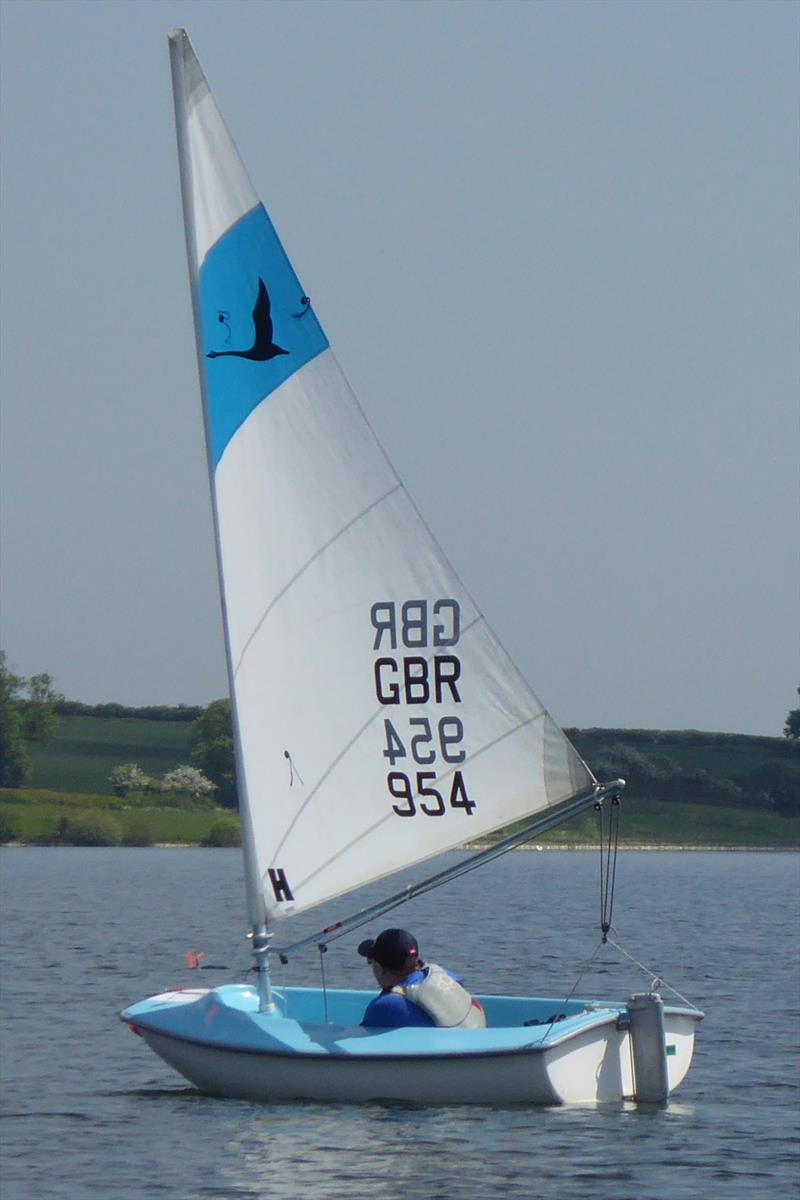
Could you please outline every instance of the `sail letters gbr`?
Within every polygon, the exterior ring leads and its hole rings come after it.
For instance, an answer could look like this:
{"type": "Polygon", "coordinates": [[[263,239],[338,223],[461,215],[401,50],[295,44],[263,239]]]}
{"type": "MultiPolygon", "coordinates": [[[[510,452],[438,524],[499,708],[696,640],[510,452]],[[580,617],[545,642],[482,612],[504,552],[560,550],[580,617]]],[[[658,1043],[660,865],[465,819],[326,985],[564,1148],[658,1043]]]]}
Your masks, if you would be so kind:
{"type": "Polygon", "coordinates": [[[469,798],[461,766],[466,760],[464,723],[458,711],[461,703],[461,661],[456,652],[461,632],[460,604],[454,599],[442,598],[432,601],[417,598],[400,603],[385,601],[374,603],[370,612],[373,637],[375,694],[379,703],[387,709],[383,721],[384,757],[388,762],[387,787],[392,809],[398,817],[443,817],[453,812],[471,816],[476,806],[469,798]]]}

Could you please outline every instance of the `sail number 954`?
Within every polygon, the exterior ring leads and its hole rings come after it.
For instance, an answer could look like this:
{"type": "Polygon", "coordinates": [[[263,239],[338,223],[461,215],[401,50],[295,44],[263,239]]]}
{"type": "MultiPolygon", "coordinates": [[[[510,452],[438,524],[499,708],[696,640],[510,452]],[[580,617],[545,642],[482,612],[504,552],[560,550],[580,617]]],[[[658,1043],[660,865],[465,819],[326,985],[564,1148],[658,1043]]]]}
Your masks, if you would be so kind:
{"type": "Polygon", "coordinates": [[[392,770],[387,776],[387,785],[391,796],[398,802],[392,805],[393,810],[399,817],[414,817],[418,811],[428,816],[435,817],[445,816],[448,808],[465,811],[466,815],[471,815],[476,806],[468,797],[461,772],[455,771],[451,782],[448,802],[446,803],[442,793],[432,785],[436,780],[436,772],[417,772],[414,786],[406,774],[392,770]]]}
{"type": "MultiPolygon", "coordinates": [[[[440,717],[433,730],[429,718],[410,718],[408,724],[412,734],[408,739],[410,755],[417,764],[427,766],[435,762],[438,754],[448,764],[464,763],[466,755],[462,745],[464,732],[462,720],[457,716],[440,717]]],[[[386,747],[382,752],[393,768],[399,759],[408,757],[408,753],[404,743],[392,721],[386,718],[384,724],[386,747]]]]}

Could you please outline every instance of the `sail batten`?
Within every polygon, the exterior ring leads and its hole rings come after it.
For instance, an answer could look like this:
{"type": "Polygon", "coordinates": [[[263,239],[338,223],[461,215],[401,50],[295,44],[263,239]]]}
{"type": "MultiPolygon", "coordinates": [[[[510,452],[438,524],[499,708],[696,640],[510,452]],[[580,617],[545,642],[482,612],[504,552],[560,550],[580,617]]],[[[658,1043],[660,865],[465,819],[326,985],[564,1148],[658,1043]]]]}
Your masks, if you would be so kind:
{"type": "Polygon", "coordinates": [[[280,919],[551,807],[593,784],[593,777],[506,654],[412,502],[356,400],[243,165],[185,35],[173,57],[183,194],[237,750],[237,767],[251,914],[280,919]]]}

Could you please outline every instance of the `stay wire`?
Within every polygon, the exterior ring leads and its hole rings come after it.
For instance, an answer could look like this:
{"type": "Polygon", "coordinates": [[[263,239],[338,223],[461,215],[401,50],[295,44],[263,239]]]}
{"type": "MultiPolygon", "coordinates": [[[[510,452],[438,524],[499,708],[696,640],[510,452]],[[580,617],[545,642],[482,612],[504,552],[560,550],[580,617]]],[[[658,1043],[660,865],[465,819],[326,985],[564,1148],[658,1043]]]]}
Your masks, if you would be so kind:
{"type": "Polygon", "coordinates": [[[594,806],[598,812],[599,824],[600,859],[600,924],[603,942],[607,941],[607,936],[612,926],[613,907],[619,839],[621,804],[619,795],[613,795],[607,821],[605,818],[605,805],[600,801],[594,806]]]}
{"type": "MultiPolygon", "coordinates": [[[[661,987],[665,988],[690,1008],[697,1012],[701,1011],[698,1007],[664,979],[638,960],[618,943],[611,938],[606,938],[607,943],[627,958],[643,972],[651,980],[651,990],[656,990],[661,987]]],[[[615,926],[611,926],[611,930],[618,938],[619,934],[615,926]]]]}
{"type": "MultiPolygon", "coordinates": [[[[603,946],[608,943],[608,934],[612,927],[612,917],[618,853],[621,806],[619,794],[612,794],[608,820],[604,820],[605,804],[601,801],[596,802],[594,807],[598,813],[599,824],[600,874],[600,917],[601,939],[590,958],[583,964],[573,985],[563,1002],[564,1009],[572,998],[582,979],[589,969],[603,946]]],[[[553,1014],[543,1037],[543,1041],[549,1036],[554,1026],[558,1022],[560,1014],[553,1014]]]]}
{"type": "MultiPolygon", "coordinates": [[[[598,812],[600,835],[600,921],[602,939],[600,945],[608,944],[631,961],[650,979],[652,992],[662,986],[695,1011],[701,1011],[675,988],[639,961],[619,944],[608,936],[611,931],[618,937],[618,932],[612,922],[617,859],[618,855],[621,809],[621,798],[616,794],[611,796],[611,807],[604,821],[604,803],[598,802],[595,806],[598,812]]],[[[580,979],[597,954],[592,957],[581,972],[580,979]]]]}
{"type": "MultiPolygon", "coordinates": [[[[584,976],[592,965],[599,952],[603,949],[604,940],[600,940],[597,944],[593,953],[582,965],[571,989],[564,999],[562,1007],[564,1010],[572,998],[584,976]]],[[[542,1039],[543,1041],[547,1039],[555,1025],[567,1014],[563,1013],[554,1013],[548,1022],[548,1027],[545,1032],[542,1039]]]]}

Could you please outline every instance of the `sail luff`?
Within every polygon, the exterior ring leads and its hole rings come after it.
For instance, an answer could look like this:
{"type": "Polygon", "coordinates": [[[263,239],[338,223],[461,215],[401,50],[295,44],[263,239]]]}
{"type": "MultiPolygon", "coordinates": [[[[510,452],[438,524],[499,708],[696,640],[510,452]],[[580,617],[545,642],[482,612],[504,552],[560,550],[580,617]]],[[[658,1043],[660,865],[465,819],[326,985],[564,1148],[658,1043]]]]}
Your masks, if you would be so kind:
{"type": "Polygon", "coordinates": [[[266,922],[267,914],[260,884],[252,816],[248,801],[241,735],[234,683],[235,669],[232,654],[224,580],[219,516],[217,502],[206,383],[204,370],[199,291],[199,270],[193,189],[191,185],[191,161],[187,138],[186,94],[187,90],[186,63],[187,53],[195,57],[185,30],[175,29],[168,35],[184,228],[202,409],[214,534],[220,603],[221,607],[232,722],[248,916],[251,926],[256,927],[266,922]]]}

